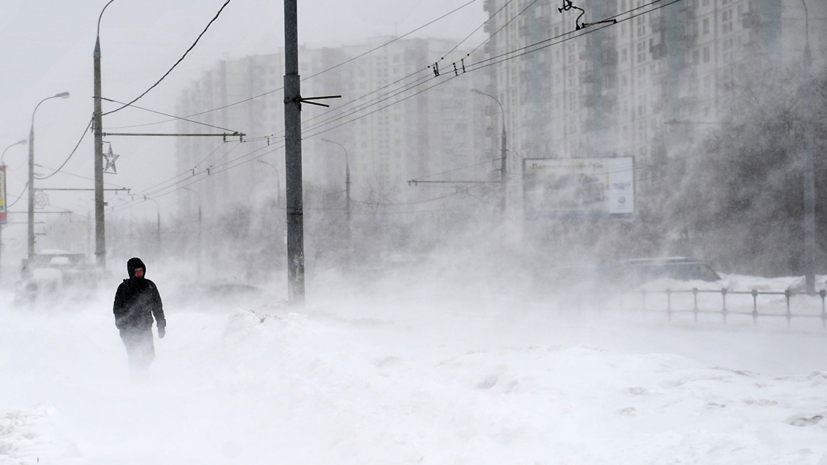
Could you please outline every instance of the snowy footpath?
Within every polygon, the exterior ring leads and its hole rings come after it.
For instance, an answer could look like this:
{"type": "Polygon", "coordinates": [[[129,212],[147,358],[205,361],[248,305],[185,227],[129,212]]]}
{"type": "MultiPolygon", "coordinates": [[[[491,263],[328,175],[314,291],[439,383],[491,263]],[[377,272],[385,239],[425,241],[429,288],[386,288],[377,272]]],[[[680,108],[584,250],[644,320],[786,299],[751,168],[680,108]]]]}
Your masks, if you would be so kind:
{"type": "Polygon", "coordinates": [[[251,307],[244,302],[224,308],[167,307],[168,337],[156,341],[156,360],[147,377],[131,377],[111,313],[111,302],[104,297],[82,308],[27,312],[11,308],[7,294],[0,306],[0,464],[120,465],[213,464],[471,464],[589,464],[766,464],[827,465],[827,333],[816,320],[790,328],[768,324],[673,321],[612,309],[579,312],[550,304],[460,295],[342,294],[316,292],[304,310],[292,312],[281,303],[251,307]]]}

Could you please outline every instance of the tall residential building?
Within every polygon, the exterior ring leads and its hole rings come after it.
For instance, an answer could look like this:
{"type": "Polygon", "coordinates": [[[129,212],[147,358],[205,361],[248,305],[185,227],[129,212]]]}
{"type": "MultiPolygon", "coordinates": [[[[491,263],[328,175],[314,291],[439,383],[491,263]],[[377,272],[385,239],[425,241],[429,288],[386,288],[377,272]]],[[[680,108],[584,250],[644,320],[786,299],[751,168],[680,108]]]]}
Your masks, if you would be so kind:
{"type": "MultiPolygon", "coordinates": [[[[486,52],[498,63],[490,68],[490,93],[497,95],[504,108],[510,149],[509,172],[521,173],[521,158],[557,158],[621,155],[634,155],[639,166],[646,164],[656,146],[668,146],[670,141],[656,139],[669,120],[715,121],[725,109],[739,65],[746,60],[767,60],[800,65],[806,39],[804,33],[808,22],[815,67],[824,66],[824,43],[827,2],[807,0],[809,22],[800,0],[684,0],[675,2],[643,0],[513,0],[486,0],[485,7],[490,19],[485,28],[491,36],[486,52]],[[595,23],[607,19],[618,19],[617,24],[595,23]]],[[[510,197],[520,198],[519,183],[511,183],[510,197]]],[[[646,178],[648,170],[637,170],[636,176],[646,178]]],[[[494,114],[494,124],[500,125],[500,115],[494,114]]]]}
{"type": "MultiPolygon", "coordinates": [[[[437,79],[428,67],[454,48],[455,41],[428,39],[400,39],[383,37],[352,45],[326,48],[302,48],[299,53],[303,98],[342,95],[340,99],[316,100],[331,107],[325,108],[306,103],[302,104],[303,178],[310,184],[344,187],[345,162],[350,164],[352,195],[356,201],[380,190],[389,202],[422,197],[423,191],[408,186],[408,179],[448,179],[438,174],[470,166],[456,175],[465,178],[485,177],[490,167],[481,163],[495,155],[486,150],[484,101],[472,97],[471,88],[485,88],[485,73],[469,73],[457,79],[437,79]]],[[[178,100],[177,113],[222,129],[181,121],[178,128],[180,132],[223,132],[227,129],[246,133],[243,144],[237,138],[183,137],[176,146],[178,171],[200,180],[188,187],[194,192],[178,192],[182,214],[192,214],[200,204],[215,212],[243,203],[255,203],[257,198],[284,190],[284,150],[283,93],[284,57],[282,52],[221,61],[183,92],[178,100]]]]}

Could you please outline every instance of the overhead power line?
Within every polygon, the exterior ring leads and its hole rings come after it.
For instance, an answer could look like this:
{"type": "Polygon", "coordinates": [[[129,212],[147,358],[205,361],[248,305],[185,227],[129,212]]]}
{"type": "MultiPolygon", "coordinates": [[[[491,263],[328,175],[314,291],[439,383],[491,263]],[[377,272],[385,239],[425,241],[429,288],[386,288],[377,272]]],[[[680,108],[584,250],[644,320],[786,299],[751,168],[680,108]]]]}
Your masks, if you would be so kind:
{"type": "Polygon", "coordinates": [[[76,152],[81,143],[85,137],[87,132],[91,126],[94,120],[91,117],[87,126],[84,130],[78,142],[72,151],[64,162],[52,173],[48,175],[44,176],[36,177],[40,180],[44,180],[50,178],[60,172],[65,166],[73,156],[76,152]]]}
{"type": "MultiPolygon", "coordinates": [[[[184,117],[180,117],[154,110],[149,109],[132,104],[133,105],[127,105],[134,108],[153,113],[173,118],[173,120],[168,120],[171,121],[180,120],[217,129],[218,129],[232,133],[237,131],[193,120],[184,117]]],[[[122,104],[126,106],[127,104],[112,99],[104,98],[100,99],[115,103],[122,104]]],[[[115,128],[107,128],[110,129],[117,129],[115,128]]],[[[153,124],[159,124],[157,123],[150,123],[153,124]]]]}
{"type": "Polygon", "coordinates": [[[128,103],[114,110],[102,114],[104,115],[108,115],[121,110],[131,105],[144,96],[162,82],[185,58],[191,50],[193,50],[196,45],[201,38],[207,31],[211,25],[215,22],[225,8],[230,2],[232,0],[227,0],[222,6],[213,18],[209,22],[205,28],[198,36],[195,41],[167,72],[155,83],[137,97],[128,103]]]}
{"type": "MultiPolygon", "coordinates": [[[[473,64],[467,67],[466,72],[474,71],[511,60],[601,30],[605,27],[610,27],[617,23],[604,23],[607,19],[618,18],[639,10],[646,10],[616,21],[618,23],[632,19],[682,1],[676,0],[648,9],[662,0],[656,0],[591,24],[602,27],[586,27],[537,42],[473,64]]],[[[363,118],[432,89],[464,74],[456,74],[431,77],[427,80],[418,79],[416,85],[406,85],[401,92],[413,89],[438,78],[443,77],[439,82],[403,98],[365,114],[353,118],[336,125],[302,137],[311,138],[363,118]]],[[[236,159],[213,167],[212,175],[224,172],[255,160],[284,147],[280,145],[256,157],[242,161],[241,160],[252,155],[265,147],[251,152],[236,159]]],[[[318,129],[326,125],[332,124],[353,114],[352,110],[349,115],[339,115],[310,128],[318,129]]],[[[389,97],[375,99],[370,106],[378,104],[401,93],[397,92],[389,97]]],[[[208,176],[202,176],[196,179],[191,179],[187,186],[205,179],[208,176]]],[[[636,171],[645,167],[634,167],[636,171]]],[[[167,195],[178,189],[162,194],[167,195]]],[[[276,136],[272,135],[265,139],[276,136]]]]}

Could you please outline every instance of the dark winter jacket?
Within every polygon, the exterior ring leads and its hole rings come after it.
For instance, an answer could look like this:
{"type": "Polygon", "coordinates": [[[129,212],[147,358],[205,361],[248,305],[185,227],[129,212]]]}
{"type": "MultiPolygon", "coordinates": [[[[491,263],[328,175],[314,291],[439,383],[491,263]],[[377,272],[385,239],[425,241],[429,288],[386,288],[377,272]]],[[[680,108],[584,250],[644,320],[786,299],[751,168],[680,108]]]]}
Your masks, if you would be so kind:
{"type": "Polygon", "coordinates": [[[129,278],[124,280],[118,287],[115,297],[113,309],[117,328],[122,331],[151,331],[153,316],[159,328],[164,328],[166,324],[161,297],[154,283],[148,279],[135,277],[134,272],[136,268],[143,268],[146,274],[146,267],[140,259],[132,258],[127,263],[129,278]]]}

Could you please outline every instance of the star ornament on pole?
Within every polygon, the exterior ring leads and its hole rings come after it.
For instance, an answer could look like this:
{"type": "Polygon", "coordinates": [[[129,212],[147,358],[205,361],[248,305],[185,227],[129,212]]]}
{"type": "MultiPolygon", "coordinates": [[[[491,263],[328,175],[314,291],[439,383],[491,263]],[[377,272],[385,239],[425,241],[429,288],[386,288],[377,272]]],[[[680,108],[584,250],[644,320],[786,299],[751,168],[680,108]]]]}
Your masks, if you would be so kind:
{"type": "Polygon", "coordinates": [[[115,163],[119,156],[119,155],[113,153],[112,149],[112,145],[110,143],[108,153],[103,154],[105,161],[105,165],[103,171],[104,173],[108,173],[111,167],[111,173],[117,174],[117,171],[115,163]]]}

